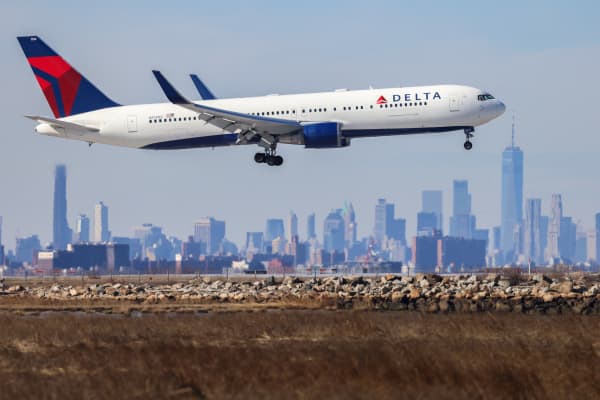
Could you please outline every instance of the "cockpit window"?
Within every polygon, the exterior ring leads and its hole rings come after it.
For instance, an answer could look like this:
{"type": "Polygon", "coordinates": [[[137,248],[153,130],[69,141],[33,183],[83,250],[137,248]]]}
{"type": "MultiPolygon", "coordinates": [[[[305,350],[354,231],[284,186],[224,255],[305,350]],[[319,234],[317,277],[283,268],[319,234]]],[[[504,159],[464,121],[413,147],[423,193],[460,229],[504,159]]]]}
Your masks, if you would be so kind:
{"type": "Polygon", "coordinates": [[[478,95],[478,101],[483,101],[495,99],[491,94],[489,94],[485,93],[487,94],[482,94],[478,95]]]}

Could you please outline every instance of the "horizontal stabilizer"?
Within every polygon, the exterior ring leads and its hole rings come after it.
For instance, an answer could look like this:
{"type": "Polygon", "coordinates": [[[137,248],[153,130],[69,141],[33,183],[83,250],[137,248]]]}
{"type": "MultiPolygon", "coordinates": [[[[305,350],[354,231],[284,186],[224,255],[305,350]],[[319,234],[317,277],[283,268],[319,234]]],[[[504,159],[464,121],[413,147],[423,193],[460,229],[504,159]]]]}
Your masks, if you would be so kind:
{"type": "Polygon", "coordinates": [[[44,123],[50,125],[55,128],[59,128],[76,130],[92,132],[98,132],[101,130],[97,128],[76,123],[70,122],[54,119],[48,117],[34,116],[27,116],[25,117],[31,119],[40,123],[44,123]]]}

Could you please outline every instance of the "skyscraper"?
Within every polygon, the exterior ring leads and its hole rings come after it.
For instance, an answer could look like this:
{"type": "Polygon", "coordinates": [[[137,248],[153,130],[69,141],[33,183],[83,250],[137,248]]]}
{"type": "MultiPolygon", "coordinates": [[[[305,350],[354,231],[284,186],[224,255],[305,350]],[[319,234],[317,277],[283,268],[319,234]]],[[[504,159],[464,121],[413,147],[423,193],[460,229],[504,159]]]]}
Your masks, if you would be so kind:
{"type": "Polygon", "coordinates": [[[246,237],[246,250],[253,250],[254,252],[259,253],[263,251],[264,243],[263,245],[264,233],[262,232],[247,232],[246,237]]]}
{"type": "Polygon", "coordinates": [[[266,224],[265,235],[264,239],[267,244],[271,243],[274,239],[279,238],[284,238],[284,221],[281,219],[267,219],[266,224]]]}
{"type": "Polygon", "coordinates": [[[475,217],[471,213],[471,196],[468,190],[468,180],[454,180],[453,185],[453,214],[450,220],[450,236],[455,237],[460,237],[468,239],[472,238],[475,227],[475,217]]]}
{"type": "Polygon", "coordinates": [[[292,211],[291,210],[288,219],[287,230],[288,228],[287,235],[287,240],[292,241],[294,237],[298,236],[298,220],[296,214],[292,211]]]}
{"type": "Polygon", "coordinates": [[[315,238],[316,238],[316,232],[315,215],[314,213],[307,215],[307,239],[309,240],[315,238]]]}
{"type": "Polygon", "coordinates": [[[380,244],[384,242],[386,231],[386,224],[388,217],[388,213],[389,209],[385,199],[381,198],[379,198],[375,207],[375,216],[374,237],[376,242],[380,244]]]}
{"type": "Polygon", "coordinates": [[[101,200],[94,208],[94,242],[108,242],[110,239],[110,232],[108,228],[108,208],[101,200]]]}
{"type": "Polygon", "coordinates": [[[77,216],[76,227],[76,235],[75,240],[78,242],[90,242],[90,219],[85,214],[81,214],[77,216]]]}
{"type": "Polygon", "coordinates": [[[438,217],[435,213],[431,212],[419,212],[417,215],[417,236],[433,236],[438,228],[438,217]]]}
{"type": "Polygon", "coordinates": [[[392,203],[387,203],[385,199],[379,198],[375,208],[375,218],[374,237],[379,246],[384,246],[387,239],[392,239],[401,242],[402,245],[406,245],[406,239],[405,232],[406,220],[400,218],[398,219],[395,218],[395,205],[392,203]]]}
{"type": "Polygon", "coordinates": [[[595,215],[595,251],[595,259],[597,263],[600,263],[600,212],[595,215]]]}
{"type": "Polygon", "coordinates": [[[344,219],[342,216],[342,210],[332,210],[328,215],[324,221],[324,249],[329,252],[334,251],[343,251],[345,244],[345,232],[344,219]]]}
{"type": "Polygon", "coordinates": [[[435,214],[437,220],[435,229],[443,231],[443,205],[442,201],[443,197],[442,191],[438,190],[426,190],[422,192],[422,213],[431,213],[435,214]]]}
{"type": "Polygon", "coordinates": [[[4,259],[4,247],[2,244],[2,216],[0,216],[0,265],[3,265],[5,260],[4,259]]]}
{"type": "Polygon", "coordinates": [[[198,220],[194,225],[194,242],[201,242],[206,244],[206,250],[209,255],[216,254],[219,250],[220,246],[223,241],[226,231],[225,221],[219,221],[211,217],[209,217],[198,220]]]}
{"type": "Polygon", "coordinates": [[[522,214],[523,202],[523,153],[519,147],[515,147],[514,142],[514,131],[515,127],[513,118],[512,133],[512,139],[511,146],[507,147],[502,154],[502,191],[501,214],[501,224],[502,234],[501,249],[506,253],[514,254],[515,247],[514,236],[518,224],[520,224],[523,218],[522,214]]]}
{"type": "Polygon", "coordinates": [[[346,245],[349,249],[356,243],[357,239],[357,229],[356,218],[354,208],[351,202],[346,202],[342,211],[342,215],[344,219],[345,231],[345,236],[346,245]]]}
{"type": "Polygon", "coordinates": [[[560,223],[560,230],[558,239],[558,243],[560,258],[568,262],[573,262],[575,257],[576,244],[577,236],[577,225],[573,222],[572,217],[568,217],[562,216],[560,223]]]}
{"type": "Polygon", "coordinates": [[[547,258],[560,258],[559,241],[559,237],[561,230],[560,226],[563,215],[562,199],[560,194],[553,194],[551,202],[551,213],[548,226],[547,253],[547,258]]]}
{"type": "Polygon", "coordinates": [[[528,260],[530,260],[537,264],[543,263],[543,250],[541,242],[541,199],[527,199],[526,206],[526,213],[524,239],[524,253],[528,260]]]}
{"type": "Polygon", "coordinates": [[[68,225],[67,218],[66,180],[66,169],[65,165],[57,165],[55,169],[54,194],[53,221],[53,246],[55,249],[62,250],[66,249],[67,245],[71,240],[71,231],[68,225]]]}

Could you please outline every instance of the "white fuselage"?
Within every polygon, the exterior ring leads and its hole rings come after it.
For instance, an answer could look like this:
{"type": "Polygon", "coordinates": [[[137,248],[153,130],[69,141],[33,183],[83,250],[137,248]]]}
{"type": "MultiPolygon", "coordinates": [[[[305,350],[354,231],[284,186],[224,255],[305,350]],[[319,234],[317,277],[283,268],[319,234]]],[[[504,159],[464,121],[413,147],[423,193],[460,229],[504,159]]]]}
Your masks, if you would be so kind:
{"type": "MultiPolygon", "coordinates": [[[[429,86],[349,91],[343,90],[319,93],[208,100],[196,102],[210,107],[263,117],[297,121],[303,124],[319,122],[338,122],[341,126],[342,136],[349,138],[416,133],[441,132],[472,128],[490,121],[503,113],[506,108],[503,103],[494,98],[481,100],[482,91],[468,86],[448,85],[429,86]]],[[[235,144],[235,134],[224,131],[197,118],[194,112],[171,103],[111,107],[68,117],[61,120],[99,129],[95,132],[66,128],[57,129],[47,124],[40,124],[35,128],[38,133],[97,143],[136,148],[150,148],[161,149],[195,147],[210,147],[235,144]]],[[[279,138],[280,143],[303,144],[297,134],[279,138]]]]}

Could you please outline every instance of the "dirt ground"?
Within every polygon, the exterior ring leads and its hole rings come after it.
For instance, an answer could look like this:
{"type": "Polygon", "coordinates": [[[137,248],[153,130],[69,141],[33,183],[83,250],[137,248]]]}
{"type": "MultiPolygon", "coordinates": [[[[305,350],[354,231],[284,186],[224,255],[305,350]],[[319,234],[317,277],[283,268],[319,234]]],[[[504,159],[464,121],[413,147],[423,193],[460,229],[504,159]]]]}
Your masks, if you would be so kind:
{"type": "Polygon", "coordinates": [[[170,398],[175,399],[267,398],[278,399],[397,399],[517,398],[530,399],[565,398],[600,399],[600,317],[525,315],[505,313],[453,314],[446,315],[398,312],[302,310],[253,310],[229,312],[103,314],[78,312],[0,313],[0,398],[71,399],[170,398]]]}

